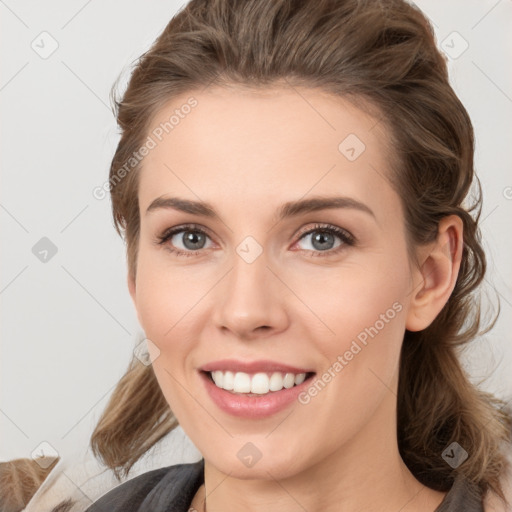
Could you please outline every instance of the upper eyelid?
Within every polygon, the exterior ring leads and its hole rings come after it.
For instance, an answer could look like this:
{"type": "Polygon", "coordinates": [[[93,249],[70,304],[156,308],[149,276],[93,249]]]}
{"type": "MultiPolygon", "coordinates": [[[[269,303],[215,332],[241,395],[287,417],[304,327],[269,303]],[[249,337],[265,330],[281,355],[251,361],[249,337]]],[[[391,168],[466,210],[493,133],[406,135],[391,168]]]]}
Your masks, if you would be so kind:
{"type": "Polygon", "coordinates": [[[330,230],[339,230],[343,232],[348,236],[355,238],[349,230],[341,226],[337,226],[333,224],[328,223],[314,222],[314,225],[300,230],[297,234],[297,236],[301,236],[305,234],[309,234],[312,231],[318,230],[319,231],[323,229],[330,230]]]}
{"type": "MultiPolygon", "coordinates": [[[[323,229],[330,230],[336,229],[344,232],[347,237],[355,242],[358,239],[346,228],[329,223],[316,221],[308,223],[314,225],[307,227],[301,228],[295,236],[300,240],[305,235],[311,234],[311,232],[317,230],[319,231],[323,229]]],[[[161,239],[169,238],[183,231],[198,231],[203,232],[212,239],[212,231],[208,228],[202,225],[195,223],[188,223],[165,229],[158,237],[159,241],[161,239]]],[[[340,235],[335,233],[335,236],[342,238],[340,235]]]]}

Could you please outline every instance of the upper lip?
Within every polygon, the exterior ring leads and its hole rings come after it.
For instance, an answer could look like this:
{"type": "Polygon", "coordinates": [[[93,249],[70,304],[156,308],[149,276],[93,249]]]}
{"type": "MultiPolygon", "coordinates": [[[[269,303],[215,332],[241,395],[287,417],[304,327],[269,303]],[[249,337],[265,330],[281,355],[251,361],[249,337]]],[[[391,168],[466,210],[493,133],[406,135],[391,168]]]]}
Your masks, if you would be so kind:
{"type": "Polygon", "coordinates": [[[265,372],[276,372],[300,374],[301,373],[312,373],[315,371],[311,369],[304,369],[274,361],[268,360],[244,361],[232,359],[225,359],[221,360],[215,361],[206,364],[198,369],[207,372],[219,370],[226,371],[250,373],[265,372]]]}

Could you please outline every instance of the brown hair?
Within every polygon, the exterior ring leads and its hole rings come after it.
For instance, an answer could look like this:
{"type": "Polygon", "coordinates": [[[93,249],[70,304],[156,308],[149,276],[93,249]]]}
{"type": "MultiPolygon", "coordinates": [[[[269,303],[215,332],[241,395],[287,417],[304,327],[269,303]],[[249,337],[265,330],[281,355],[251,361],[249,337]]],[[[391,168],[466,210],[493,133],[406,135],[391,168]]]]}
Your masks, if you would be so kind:
{"type": "Polygon", "coordinates": [[[59,459],[55,458],[42,457],[36,460],[23,458],[0,463],[0,512],[18,512],[23,510],[59,459]]]}
{"type": "MultiPolygon", "coordinates": [[[[500,479],[508,466],[502,450],[510,440],[511,416],[503,410],[504,403],[471,383],[458,360],[458,350],[477,336],[493,327],[497,318],[483,331],[478,291],[487,267],[478,225],[482,203],[480,183],[473,170],[474,132],[468,113],[450,86],[446,60],[436,47],[433,27],[417,7],[402,0],[192,0],[175,15],[150,49],[138,61],[121,101],[114,100],[121,137],[111,164],[110,177],[113,216],[117,232],[126,239],[129,274],[135,279],[140,222],[138,198],[139,163],[119,180],[119,171],[144,143],[156,112],[173,97],[209,86],[266,88],[286,81],[289,85],[316,88],[349,100],[378,117],[389,130],[391,181],[401,198],[405,214],[409,252],[413,258],[415,247],[435,240],[440,219],[454,213],[463,220],[464,242],[461,266],[453,293],[431,326],[419,332],[405,332],[401,354],[397,404],[398,444],[401,456],[417,479],[433,489],[447,492],[459,472],[479,486],[483,493],[491,490],[504,499],[500,479]],[[454,470],[440,454],[454,440],[470,454],[467,460],[454,470]],[[473,182],[477,188],[472,204],[465,205],[473,182]]],[[[91,439],[93,452],[117,473],[127,472],[149,447],[176,426],[176,421],[164,398],[151,368],[134,359],[113,395],[91,439]]]]}

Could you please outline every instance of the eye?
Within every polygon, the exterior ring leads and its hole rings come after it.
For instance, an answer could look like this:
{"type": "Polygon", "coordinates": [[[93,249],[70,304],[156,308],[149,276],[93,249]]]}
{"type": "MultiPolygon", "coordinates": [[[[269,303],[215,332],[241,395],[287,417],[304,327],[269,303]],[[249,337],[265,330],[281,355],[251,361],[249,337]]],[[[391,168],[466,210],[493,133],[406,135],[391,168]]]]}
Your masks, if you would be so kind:
{"type": "MultiPolygon", "coordinates": [[[[356,241],[354,237],[347,231],[334,225],[324,225],[316,224],[313,228],[302,234],[298,243],[306,238],[311,237],[309,245],[314,249],[310,256],[322,256],[320,257],[336,254],[343,250],[348,246],[354,246],[356,241]],[[335,240],[337,238],[342,241],[338,245],[334,246],[335,240]]],[[[311,249],[302,249],[304,250],[311,251],[311,249]]]]}
{"type": "Polygon", "coordinates": [[[163,245],[170,241],[166,248],[171,252],[175,253],[179,256],[193,256],[199,253],[201,249],[205,249],[205,240],[210,238],[205,230],[195,225],[191,224],[190,225],[178,226],[167,230],[161,235],[157,237],[156,244],[163,245]],[[183,245],[183,250],[181,250],[180,243],[183,245]],[[178,245],[178,249],[176,249],[177,243],[178,245]]]}
{"type": "MultiPolygon", "coordinates": [[[[194,224],[189,224],[170,228],[164,231],[155,241],[158,245],[166,245],[167,250],[179,256],[183,256],[188,257],[197,255],[204,249],[212,248],[206,246],[206,241],[210,238],[206,230],[194,224]]],[[[316,224],[313,228],[301,233],[298,243],[310,236],[312,249],[308,248],[302,250],[308,252],[312,256],[327,256],[336,254],[343,250],[348,246],[354,246],[356,242],[355,238],[347,231],[336,226],[316,224]],[[337,237],[340,241],[337,246],[333,246],[337,237]]]]}

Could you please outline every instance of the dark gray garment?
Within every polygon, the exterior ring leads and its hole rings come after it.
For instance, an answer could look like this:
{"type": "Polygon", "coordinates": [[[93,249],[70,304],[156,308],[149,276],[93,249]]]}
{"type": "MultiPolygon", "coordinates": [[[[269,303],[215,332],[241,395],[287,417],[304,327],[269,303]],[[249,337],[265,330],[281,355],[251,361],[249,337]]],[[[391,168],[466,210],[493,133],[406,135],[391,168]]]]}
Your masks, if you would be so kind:
{"type": "MultiPolygon", "coordinates": [[[[85,512],[188,512],[192,500],[200,486],[204,483],[204,458],[195,463],[178,464],[168,467],[150,471],[123,483],[106,494],[88,508],[85,512]]],[[[478,490],[459,475],[455,482],[443,501],[434,512],[484,512],[481,495],[478,490]]]]}

